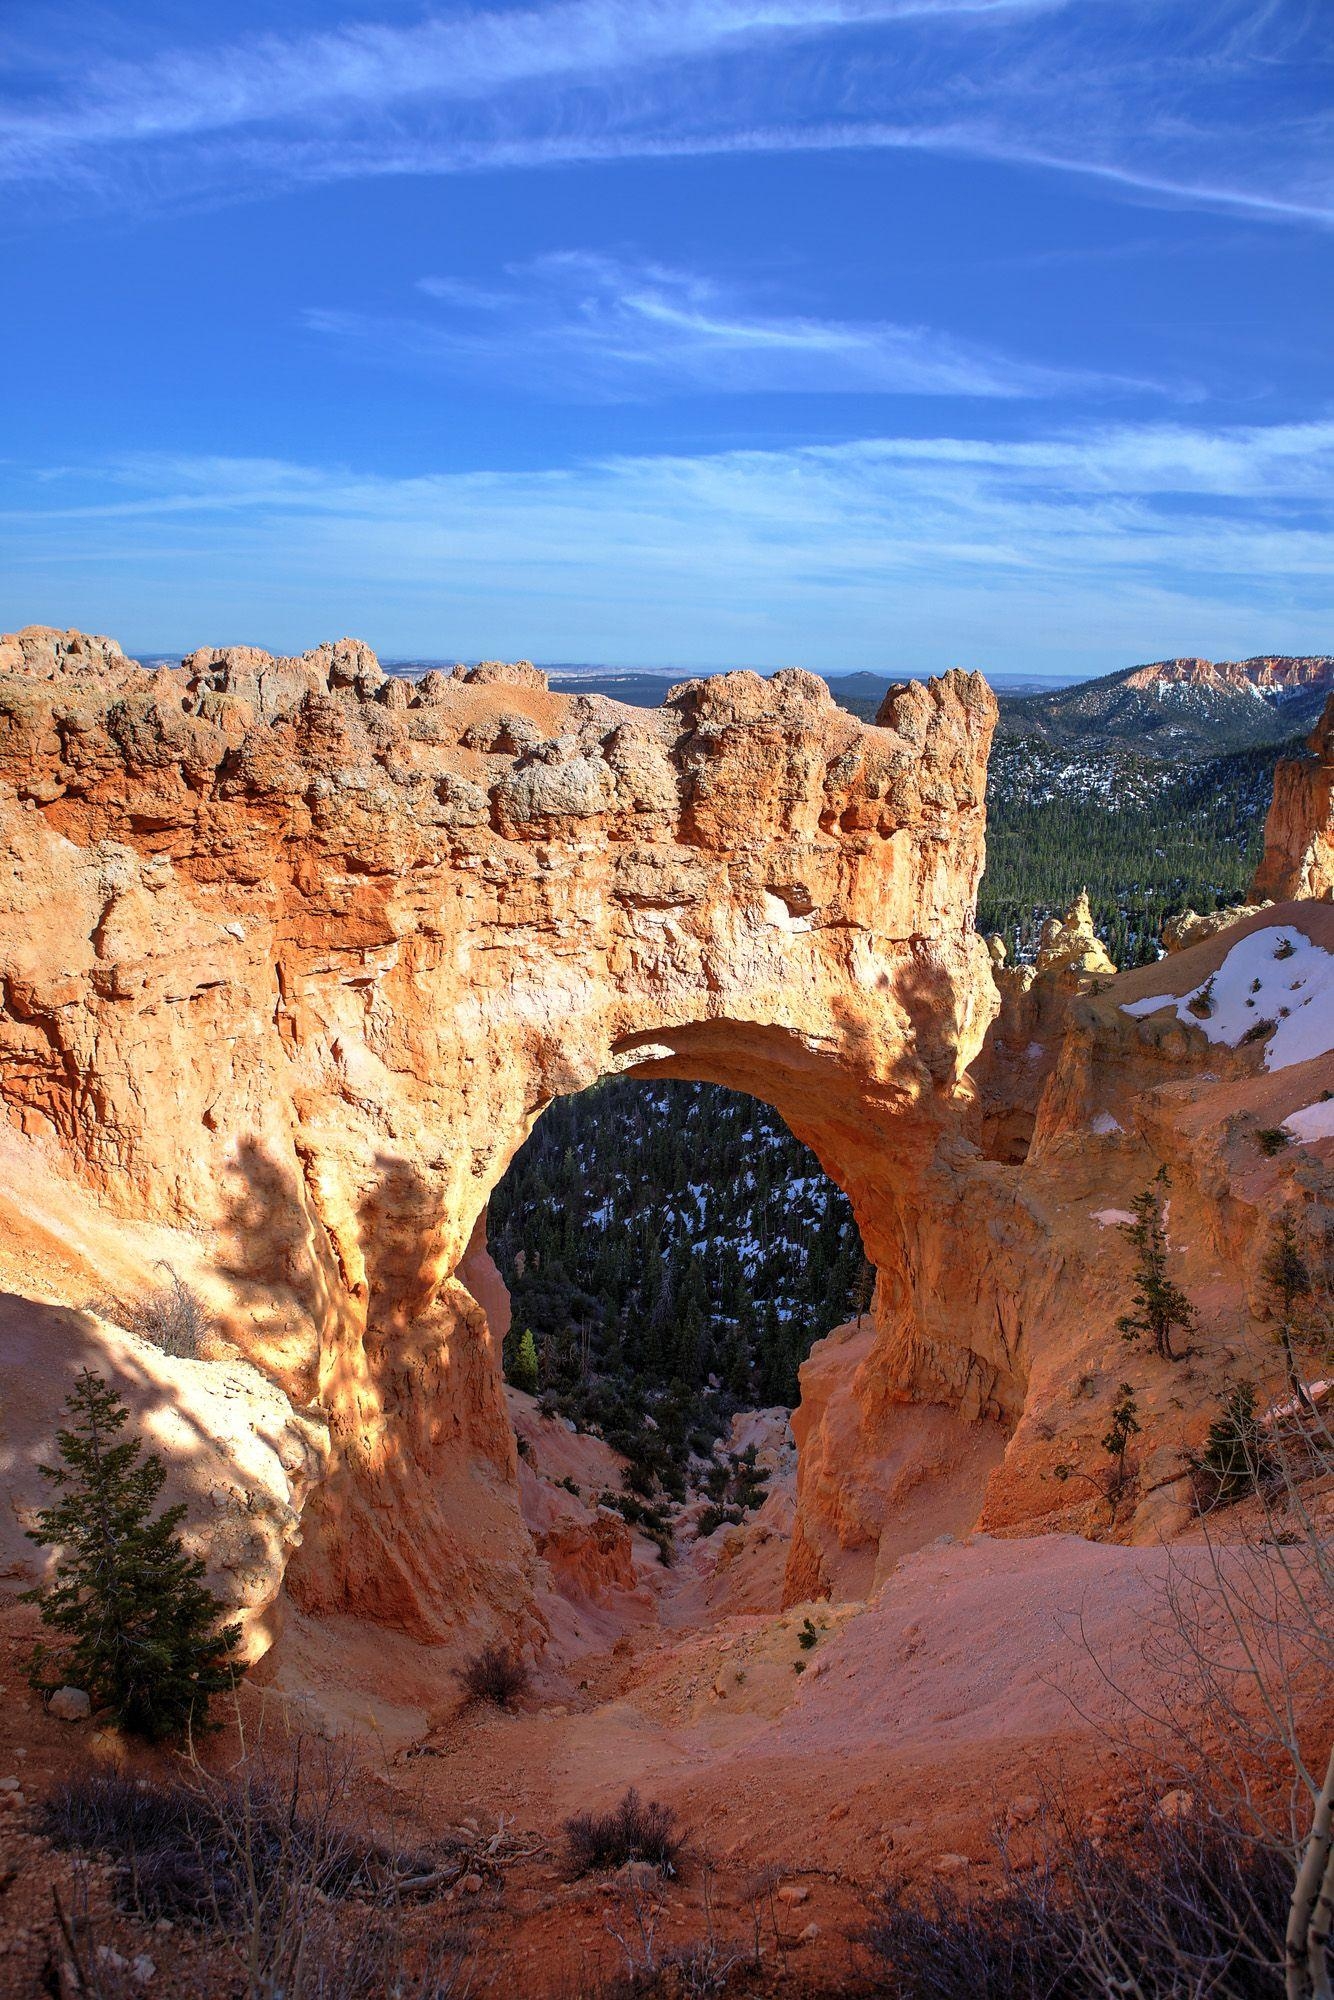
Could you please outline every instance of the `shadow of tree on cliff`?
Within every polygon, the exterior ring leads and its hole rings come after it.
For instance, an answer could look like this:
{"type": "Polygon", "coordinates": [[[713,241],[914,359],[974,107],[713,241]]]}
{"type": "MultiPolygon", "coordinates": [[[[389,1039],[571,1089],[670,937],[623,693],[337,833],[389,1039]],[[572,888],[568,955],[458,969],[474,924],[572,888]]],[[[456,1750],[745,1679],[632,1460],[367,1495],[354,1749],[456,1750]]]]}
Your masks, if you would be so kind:
{"type": "Polygon", "coordinates": [[[230,1170],[219,1230],[226,1245],[216,1265],[250,1313],[239,1343],[258,1365],[283,1383],[295,1400],[308,1401],[317,1392],[320,1349],[352,1316],[354,1292],[348,1283],[330,1232],[315,1212],[297,1164],[281,1162],[254,1137],[241,1141],[230,1170]]]}
{"type": "Polygon", "coordinates": [[[357,1225],[366,1278],[367,1317],[364,1344],[365,1364],[380,1412],[392,1428],[391,1452],[410,1452],[441,1474],[451,1447],[461,1445],[504,1472],[512,1472],[514,1446],[485,1311],[462,1281],[454,1282],[460,1256],[445,1189],[409,1161],[382,1153],[375,1160],[378,1176],[357,1207],[357,1225]]]}

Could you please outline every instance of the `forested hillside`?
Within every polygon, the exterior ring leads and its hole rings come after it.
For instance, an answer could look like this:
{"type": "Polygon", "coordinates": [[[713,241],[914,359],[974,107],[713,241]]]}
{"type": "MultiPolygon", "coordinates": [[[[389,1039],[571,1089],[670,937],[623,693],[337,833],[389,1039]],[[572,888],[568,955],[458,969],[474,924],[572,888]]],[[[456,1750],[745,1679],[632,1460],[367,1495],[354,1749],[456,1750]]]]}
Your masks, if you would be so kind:
{"type": "Polygon", "coordinates": [[[1312,729],[1334,679],[1334,661],[1324,655],[1300,660],[1284,658],[1213,664],[1205,661],[1158,662],[1057,689],[1007,697],[1001,689],[1000,736],[1030,736],[1079,755],[1121,749],[1175,763],[1275,745],[1312,729]]]}
{"type": "Polygon", "coordinates": [[[1121,967],[1153,959],[1164,921],[1188,907],[1204,912],[1244,898],[1260,854],[1275,761],[1297,745],[1249,750],[1176,765],[1123,752],[1073,753],[1052,748],[1040,739],[1004,737],[993,749],[988,790],[988,861],[979,896],[978,928],[1004,936],[1012,956],[1030,957],[1045,917],[1064,910],[1081,887],[1088,886],[1095,923],[1114,961],[1121,967]]]}
{"type": "Polygon", "coordinates": [[[489,1245],[512,1293],[514,1319],[507,1355],[512,1380],[520,1378],[523,1335],[532,1333],[540,1388],[561,1411],[596,1426],[617,1445],[656,1470],[683,1459],[685,1444],[705,1454],[737,1408],[796,1402],[796,1370],[812,1342],[869,1300],[869,1276],[848,1202],[773,1111],[755,1100],[712,1085],[616,1079],[557,1102],[545,1113],[493,1197],[489,1215],[489,1245]]]}

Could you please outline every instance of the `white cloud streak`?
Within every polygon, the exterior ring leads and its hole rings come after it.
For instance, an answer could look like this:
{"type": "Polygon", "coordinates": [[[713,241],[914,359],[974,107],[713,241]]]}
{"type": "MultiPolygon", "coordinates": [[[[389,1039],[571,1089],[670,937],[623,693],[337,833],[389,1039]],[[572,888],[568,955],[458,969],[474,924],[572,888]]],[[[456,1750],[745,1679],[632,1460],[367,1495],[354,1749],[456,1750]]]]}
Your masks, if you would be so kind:
{"type": "Polygon", "coordinates": [[[270,35],[69,67],[65,90],[0,103],[0,178],[59,186],[69,200],[212,201],[271,192],[277,186],[399,174],[453,175],[627,160],[810,150],[919,149],[1082,178],[1126,200],[1210,209],[1280,224],[1326,228],[1334,221],[1334,121],[1314,90],[1276,124],[1272,107],[1283,78],[1320,77],[1319,21],[1301,31],[1290,6],[1258,16],[1243,0],[1221,0],[1203,24],[1194,0],[1158,0],[1147,12],[1125,0],[559,0],[551,6],[432,13],[414,23],[353,22],[301,37],[270,35]]]}
{"type": "Polygon", "coordinates": [[[5,519],[11,574],[30,588],[32,615],[85,616],[140,636],[184,618],[189,638],[240,587],[249,606],[272,602],[283,644],[297,615],[360,629],[391,650],[516,650],[541,657],[643,659],[647,631],[659,660],[804,660],[819,667],[883,662],[1098,668],[1174,650],[1329,649],[1334,623],[1334,422],[1214,431],[1169,425],[1125,425],[1013,444],[958,438],[877,438],[824,448],[605,459],[559,471],[380,477],[269,460],[163,458],[53,474],[5,519]]]}
{"type": "Polygon", "coordinates": [[[1007,398],[1142,391],[1151,385],[1028,363],[924,327],[769,313],[707,276],[647,263],[634,264],[590,252],[561,252],[510,269],[509,289],[489,289],[447,278],[425,278],[418,289],[442,307],[434,318],[373,316],[342,308],[313,308],[305,315],[311,329],[373,357],[378,366],[391,357],[443,373],[497,380],[531,395],[597,402],[640,400],[673,393],[860,393],[1007,398]]]}
{"type": "Polygon", "coordinates": [[[300,38],[266,35],[200,49],[165,51],[143,64],[113,63],[82,79],[77,98],[0,116],[0,134],[31,146],[129,142],[372,108],[381,112],[429,98],[438,101],[486,98],[522,85],[620,74],[764,42],[912,20],[1001,19],[1053,10],[1070,0],[565,0],[548,8],[441,15],[402,27],[367,21],[300,38]]]}

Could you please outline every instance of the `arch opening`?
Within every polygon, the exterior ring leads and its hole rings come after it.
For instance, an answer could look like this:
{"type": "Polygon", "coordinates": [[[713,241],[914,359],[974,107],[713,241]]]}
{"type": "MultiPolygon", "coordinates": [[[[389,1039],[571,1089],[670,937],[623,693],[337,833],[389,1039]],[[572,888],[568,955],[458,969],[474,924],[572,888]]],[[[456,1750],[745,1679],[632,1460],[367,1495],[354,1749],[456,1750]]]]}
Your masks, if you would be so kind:
{"type": "Polygon", "coordinates": [[[972,1231],[950,1225],[968,1199],[970,1169],[949,1152],[958,1088],[923,1032],[914,1057],[887,1070],[861,1058],[858,1023],[849,1017],[835,1040],[721,1010],[707,1019],[609,1031],[591,1063],[571,1059],[568,1044],[511,1066],[495,1051],[481,1103],[465,1096],[472,1170],[398,1172],[388,1160],[357,1224],[365,1276],[364,1331],[327,1349],[324,1376],[338,1450],[332,1475],[307,1514],[307,1536],[288,1578],[296,1602],[321,1612],[349,1608],[432,1641],[478,1619],[521,1631],[542,1588],[541,1549],[521,1515],[523,1433],[505,1399],[498,1331],[508,1307],[503,1283],[486,1253],[487,1210],[512,1162],[550,1108],[600,1084],[715,1086],[753,1099],[803,1146],[846,1200],[871,1276],[866,1311],[852,1323],[831,1304],[810,1334],[844,1336],[793,1413],[795,1506],[785,1530],[786,1555],[766,1602],[863,1595],[898,1553],[975,1524],[1024,1391],[1022,1340],[1004,1315],[985,1312],[972,1231]],[[978,1305],[961,1324],[953,1302],[972,1291],[978,1305]],[[527,1093],[536,1072],[547,1084],[535,1102],[527,1093]]]}
{"type": "Polygon", "coordinates": [[[768,1104],[719,1085],[635,1073],[556,1100],[543,1115],[490,1198],[487,1245],[508,1290],[503,1338],[506,1377],[513,1391],[613,1447],[626,1461],[616,1505],[634,1524],[651,1528],[665,1555],[676,1529],[696,1537],[739,1525],[764,1500],[776,1470],[792,1485],[788,1416],[799,1400],[798,1369],[817,1339],[869,1309],[874,1279],[848,1199],[768,1104]]]}

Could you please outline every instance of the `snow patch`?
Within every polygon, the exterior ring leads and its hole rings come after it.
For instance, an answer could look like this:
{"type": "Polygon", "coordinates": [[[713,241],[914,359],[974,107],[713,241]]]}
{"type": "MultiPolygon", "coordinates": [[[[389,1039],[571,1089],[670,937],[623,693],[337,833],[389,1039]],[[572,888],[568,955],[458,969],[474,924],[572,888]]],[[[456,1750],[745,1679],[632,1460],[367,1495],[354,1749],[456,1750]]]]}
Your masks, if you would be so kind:
{"type": "Polygon", "coordinates": [[[1210,1042],[1236,1047],[1259,1021],[1275,1023],[1265,1043],[1265,1067],[1270,1073],[1334,1050],[1334,956],[1294,928],[1283,926],[1257,929],[1234,944],[1215,973],[1183,995],[1165,994],[1122,1005],[1122,1011],[1138,1019],[1170,1005],[1183,1023],[1199,1026],[1210,1042]],[[1190,1006],[1193,1000],[1209,1010],[1201,1013],[1190,1006]]]}
{"type": "Polygon", "coordinates": [[[1291,1132],[1300,1140],[1309,1143],[1320,1139],[1334,1137],[1334,1097],[1305,1106],[1282,1119],[1283,1127],[1291,1132]]]}

